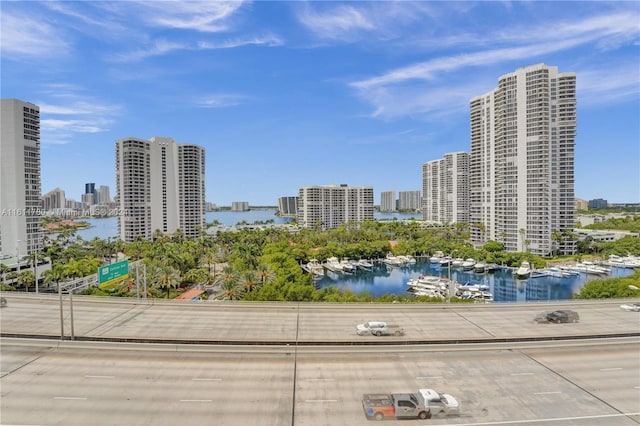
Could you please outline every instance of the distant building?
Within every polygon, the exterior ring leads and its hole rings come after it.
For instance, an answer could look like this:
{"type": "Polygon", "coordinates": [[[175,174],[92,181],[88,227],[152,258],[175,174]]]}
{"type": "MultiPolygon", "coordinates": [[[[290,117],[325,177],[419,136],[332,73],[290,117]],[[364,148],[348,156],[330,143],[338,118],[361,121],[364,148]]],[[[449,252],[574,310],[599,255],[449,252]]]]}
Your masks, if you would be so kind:
{"type": "Polygon", "coordinates": [[[415,190],[413,191],[400,191],[398,198],[398,209],[402,211],[411,210],[419,210],[421,207],[421,190],[415,190]]]}
{"type": "Polygon", "coordinates": [[[109,186],[101,185],[97,191],[96,194],[96,198],[95,200],[96,204],[100,204],[107,205],[111,202],[110,194],[110,190],[109,186]]]}
{"type": "Polygon", "coordinates": [[[442,159],[430,161],[423,164],[422,170],[423,180],[423,220],[445,223],[469,222],[469,154],[465,152],[456,152],[443,155],[442,159]]]}
{"type": "Polygon", "coordinates": [[[46,212],[65,209],[66,203],[65,192],[59,188],[55,188],[46,194],[42,197],[43,203],[43,210],[46,212]]]}
{"type": "Polygon", "coordinates": [[[249,206],[248,202],[232,202],[231,209],[231,211],[238,212],[247,211],[249,210],[249,206]]]}
{"type": "Polygon", "coordinates": [[[205,190],[204,185],[204,148],[192,144],[179,145],[172,138],[154,137],[148,140],[133,138],[116,140],[116,181],[119,216],[120,239],[128,243],[137,238],[151,239],[156,231],[164,234],[174,234],[179,228],[186,237],[196,237],[204,227],[205,190]]]}
{"type": "Polygon", "coordinates": [[[278,200],[278,209],[281,216],[297,216],[297,208],[299,197],[295,196],[288,196],[286,197],[280,197],[278,200]]]}
{"type": "MultiPolygon", "coordinates": [[[[471,150],[469,163],[471,236],[474,243],[481,244],[489,240],[502,241],[507,251],[524,251],[543,256],[551,253],[555,243],[551,236],[557,231],[564,233],[573,230],[575,220],[574,167],[576,124],[576,73],[560,73],[557,67],[538,64],[521,68],[500,77],[495,91],[470,99],[471,150]],[[481,228],[473,224],[483,224],[481,228]]],[[[575,250],[574,241],[567,237],[558,248],[562,254],[572,254],[575,250]]]]}
{"type": "Polygon", "coordinates": [[[298,216],[298,223],[300,227],[326,230],[345,224],[374,220],[373,187],[350,187],[343,184],[339,186],[334,185],[301,187],[299,191],[298,216]]]}
{"type": "Polygon", "coordinates": [[[0,257],[22,257],[40,249],[42,236],[41,227],[42,206],[41,191],[40,130],[40,114],[38,105],[15,99],[1,99],[0,128],[0,257]]]}
{"type": "Polygon", "coordinates": [[[576,198],[575,199],[574,203],[575,207],[575,210],[581,210],[585,211],[588,210],[588,201],[582,199],[576,198]]]}
{"type": "Polygon", "coordinates": [[[381,191],[380,212],[396,212],[396,191],[381,191]]]}
{"type": "Polygon", "coordinates": [[[605,209],[609,206],[607,200],[601,199],[593,199],[588,201],[588,208],[591,209],[605,209]]]}
{"type": "Polygon", "coordinates": [[[92,193],[84,193],[86,194],[82,194],[81,197],[82,203],[84,207],[89,207],[95,204],[96,204],[94,200],[94,194],[92,193]]]}

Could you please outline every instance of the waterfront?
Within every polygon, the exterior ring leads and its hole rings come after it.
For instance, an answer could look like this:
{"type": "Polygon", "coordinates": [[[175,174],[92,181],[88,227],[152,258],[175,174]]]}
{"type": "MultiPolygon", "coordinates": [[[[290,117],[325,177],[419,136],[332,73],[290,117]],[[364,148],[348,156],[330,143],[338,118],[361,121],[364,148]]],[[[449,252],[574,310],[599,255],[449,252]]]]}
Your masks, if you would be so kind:
{"type": "MultiPolygon", "coordinates": [[[[510,270],[502,269],[492,273],[479,274],[454,268],[443,268],[438,265],[431,264],[426,260],[400,267],[390,267],[382,263],[377,263],[371,271],[360,271],[350,274],[329,272],[321,279],[316,282],[318,288],[332,286],[358,294],[366,291],[375,298],[386,294],[411,295],[407,292],[409,279],[424,275],[437,276],[454,280],[461,284],[467,283],[488,285],[496,302],[548,301],[571,299],[586,282],[604,277],[585,274],[562,278],[544,277],[516,280],[510,270]]],[[[632,269],[612,268],[611,277],[620,277],[632,274],[632,269]]]]}
{"type": "MultiPolygon", "coordinates": [[[[292,218],[276,216],[276,209],[264,209],[262,210],[252,210],[241,212],[224,211],[208,212],[205,215],[205,221],[209,224],[216,221],[225,226],[233,226],[239,223],[245,223],[250,224],[258,222],[263,222],[272,221],[276,224],[282,224],[291,222],[292,218]]],[[[97,238],[103,239],[112,238],[118,238],[119,234],[118,229],[118,218],[114,216],[105,218],[94,218],[80,219],[92,225],[90,228],[82,229],[77,231],[76,235],[87,241],[97,238]]],[[[391,213],[382,213],[376,212],[374,216],[376,220],[399,220],[413,218],[419,219],[421,216],[417,214],[391,213]]]]}

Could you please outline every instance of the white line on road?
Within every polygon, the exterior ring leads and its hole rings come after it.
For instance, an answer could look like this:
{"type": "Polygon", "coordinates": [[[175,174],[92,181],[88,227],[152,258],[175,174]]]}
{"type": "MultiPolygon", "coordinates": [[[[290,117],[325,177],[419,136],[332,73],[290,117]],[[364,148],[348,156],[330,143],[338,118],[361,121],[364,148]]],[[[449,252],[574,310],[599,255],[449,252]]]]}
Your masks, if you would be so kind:
{"type": "Polygon", "coordinates": [[[600,371],[616,371],[621,370],[623,369],[618,367],[616,368],[601,368],[600,371]]]}
{"type": "Polygon", "coordinates": [[[52,399],[57,400],[87,400],[87,398],[85,397],[55,397],[52,399]]]}
{"type": "Polygon", "coordinates": [[[305,400],[305,402],[312,403],[321,403],[332,402],[336,402],[338,401],[333,399],[329,399],[327,400],[305,400]]]}
{"type": "Polygon", "coordinates": [[[512,373],[509,375],[514,376],[519,376],[532,375],[535,373],[528,372],[525,372],[521,373],[512,373]]]}
{"type": "Polygon", "coordinates": [[[417,380],[432,379],[441,379],[444,377],[440,376],[417,376],[416,378],[417,380]]]}
{"type": "Polygon", "coordinates": [[[311,379],[306,379],[306,381],[335,381],[335,379],[331,378],[309,378],[311,379]]]}
{"type": "Polygon", "coordinates": [[[563,392],[557,391],[550,391],[548,392],[537,392],[533,394],[537,395],[541,395],[554,394],[559,394],[563,392]]]}
{"type": "Polygon", "coordinates": [[[572,421],[586,419],[598,419],[618,417],[624,417],[640,415],[640,411],[635,413],[609,414],[605,415],[587,416],[574,417],[556,418],[537,419],[517,420],[498,421],[474,423],[453,423],[449,426],[475,426],[498,425],[503,425],[533,423],[541,423],[546,422],[553,423],[561,421],[572,421]]]}
{"type": "Polygon", "coordinates": [[[222,381],[222,379],[220,378],[194,378],[191,380],[196,381],[222,381]]]}
{"type": "Polygon", "coordinates": [[[111,379],[115,378],[115,376],[97,375],[86,375],[83,377],[88,378],[94,378],[107,379],[111,379]]]}
{"type": "Polygon", "coordinates": [[[189,399],[185,400],[180,400],[180,402],[212,402],[212,400],[207,399],[207,400],[189,399]]]}

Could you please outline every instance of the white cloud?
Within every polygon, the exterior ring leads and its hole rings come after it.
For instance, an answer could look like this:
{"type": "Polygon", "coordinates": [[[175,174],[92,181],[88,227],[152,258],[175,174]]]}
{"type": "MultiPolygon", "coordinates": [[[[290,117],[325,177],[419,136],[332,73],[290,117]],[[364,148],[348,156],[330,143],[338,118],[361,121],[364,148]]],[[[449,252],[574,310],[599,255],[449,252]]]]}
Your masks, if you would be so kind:
{"type": "Polygon", "coordinates": [[[321,39],[350,42],[365,39],[375,34],[375,39],[380,38],[384,39],[395,38],[401,35],[398,31],[406,23],[419,21],[425,16],[434,14],[431,6],[425,2],[408,2],[386,1],[362,3],[354,2],[347,5],[341,4],[336,6],[331,2],[324,3],[322,10],[313,8],[307,2],[296,14],[298,21],[321,39]]]}
{"type": "Polygon", "coordinates": [[[71,143],[76,139],[78,134],[104,132],[109,130],[116,117],[122,113],[122,108],[118,105],[109,104],[93,100],[85,94],[83,88],[70,84],[52,84],[43,88],[41,92],[43,96],[47,96],[47,100],[36,100],[36,104],[40,106],[41,118],[41,131],[43,144],[60,144],[71,143]]]}
{"type": "Polygon", "coordinates": [[[219,1],[141,1],[134,4],[141,9],[142,19],[149,25],[168,28],[193,30],[200,32],[220,32],[228,30],[230,26],[229,20],[243,5],[243,1],[231,1],[227,2],[219,1]]]}
{"type": "MultiPolygon", "coordinates": [[[[540,32],[523,29],[510,38],[519,40],[516,45],[439,57],[395,69],[380,75],[350,83],[360,97],[373,106],[372,116],[382,118],[394,118],[404,116],[421,115],[429,113],[443,115],[467,109],[468,99],[486,91],[480,82],[473,83],[475,72],[470,68],[487,67],[513,62],[521,62],[522,66],[532,64],[548,55],[590,45],[601,49],[632,44],[638,39],[639,27],[637,14],[630,16],[626,14],[612,14],[607,16],[590,17],[575,23],[558,23],[548,22],[547,26],[555,28],[553,32],[540,32]],[[462,86],[466,92],[459,91],[462,86]]],[[[594,93],[612,99],[624,98],[638,93],[638,68],[636,63],[614,79],[605,76],[611,72],[611,63],[602,64],[602,70],[597,72],[598,78],[584,77],[582,81],[587,84],[591,81],[594,85],[585,93],[594,93]]],[[[508,36],[497,35],[493,41],[484,38],[483,43],[501,45],[508,36]]]]}
{"type": "Polygon", "coordinates": [[[213,94],[205,96],[198,98],[195,102],[196,106],[200,107],[209,108],[219,108],[235,106],[240,104],[248,98],[244,95],[232,94],[213,94]]]}
{"type": "Polygon", "coordinates": [[[1,26],[0,33],[0,50],[3,56],[17,58],[22,58],[26,57],[39,59],[59,56],[69,54],[70,44],[64,36],[60,28],[50,24],[40,16],[30,15],[23,13],[14,13],[8,9],[7,5],[3,4],[0,19],[1,26]]]}

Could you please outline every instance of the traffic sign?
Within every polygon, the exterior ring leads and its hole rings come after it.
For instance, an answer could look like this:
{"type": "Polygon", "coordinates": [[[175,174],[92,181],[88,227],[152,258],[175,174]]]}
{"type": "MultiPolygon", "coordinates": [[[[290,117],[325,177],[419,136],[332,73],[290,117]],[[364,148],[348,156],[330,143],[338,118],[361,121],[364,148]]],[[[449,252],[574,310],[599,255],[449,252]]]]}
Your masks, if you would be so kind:
{"type": "Polygon", "coordinates": [[[114,283],[128,278],[128,274],[129,270],[128,260],[124,260],[118,262],[100,267],[98,271],[99,283],[99,287],[102,288],[114,283]]]}

